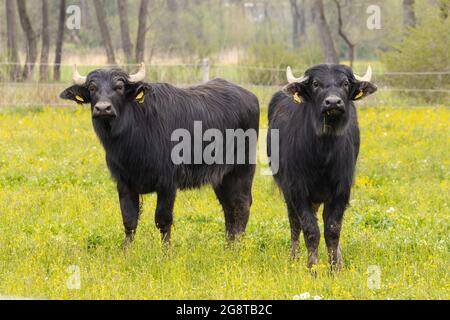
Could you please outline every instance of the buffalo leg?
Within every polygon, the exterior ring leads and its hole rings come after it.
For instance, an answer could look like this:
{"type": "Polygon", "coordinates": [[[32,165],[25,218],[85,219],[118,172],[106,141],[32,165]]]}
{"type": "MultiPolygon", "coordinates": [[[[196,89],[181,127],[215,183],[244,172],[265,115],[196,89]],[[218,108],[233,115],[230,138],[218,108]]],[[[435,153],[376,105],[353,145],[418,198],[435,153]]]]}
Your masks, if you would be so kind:
{"type": "Polygon", "coordinates": [[[301,203],[296,203],[295,206],[297,213],[298,213],[302,231],[303,231],[305,241],[308,253],[308,261],[307,265],[310,270],[314,265],[318,263],[318,250],[320,239],[320,231],[315,210],[316,210],[316,206],[306,201],[301,201],[301,203]]]}
{"type": "MultiPolygon", "coordinates": [[[[286,201],[288,209],[288,214],[290,226],[291,234],[291,258],[295,258],[297,254],[299,245],[299,239],[302,228],[301,227],[301,223],[300,216],[292,202],[289,200],[286,201]]],[[[313,204],[312,207],[314,214],[317,215],[317,212],[320,205],[318,204],[313,204]]]]}
{"type": "Polygon", "coordinates": [[[291,237],[291,257],[294,258],[296,257],[299,245],[299,238],[301,231],[301,225],[299,216],[295,208],[290,201],[287,201],[288,212],[288,216],[290,225],[291,237]]]}
{"type": "Polygon", "coordinates": [[[171,229],[173,221],[173,210],[175,199],[176,193],[176,189],[165,189],[157,192],[157,206],[155,214],[155,225],[159,228],[161,235],[161,239],[166,243],[170,242],[171,229]]]}
{"type": "Polygon", "coordinates": [[[324,224],[324,234],[325,240],[327,247],[329,259],[330,264],[332,269],[341,269],[343,262],[340,247],[340,235],[345,207],[346,207],[346,203],[342,201],[332,201],[324,205],[325,206],[323,214],[324,224]]]}
{"type": "Polygon", "coordinates": [[[252,185],[255,169],[255,165],[250,165],[245,166],[239,171],[235,175],[235,179],[237,188],[235,192],[237,198],[235,203],[236,231],[236,236],[240,236],[245,232],[248,221],[249,220],[250,210],[252,203],[252,185]]]}
{"type": "Polygon", "coordinates": [[[140,210],[139,199],[139,194],[133,191],[126,185],[122,183],[118,183],[117,187],[118,191],[121,210],[125,232],[125,236],[124,247],[125,247],[132,242],[137,228],[140,210]]]}
{"type": "Polygon", "coordinates": [[[232,241],[244,233],[248,222],[252,200],[251,188],[254,172],[254,165],[245,166],[245,170],[237,170],[225,176],[220,185],[216,186],[214,189],[217,197],[223,208],[225,219],[226,236],[228,240],[232,241]]]}

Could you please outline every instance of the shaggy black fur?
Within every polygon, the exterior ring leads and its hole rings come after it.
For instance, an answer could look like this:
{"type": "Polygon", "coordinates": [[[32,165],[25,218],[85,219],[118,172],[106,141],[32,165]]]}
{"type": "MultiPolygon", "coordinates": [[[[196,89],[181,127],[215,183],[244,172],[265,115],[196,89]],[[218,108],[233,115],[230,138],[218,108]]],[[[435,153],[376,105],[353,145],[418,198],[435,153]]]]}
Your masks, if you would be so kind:
{"type": "Polygon", "coordinates": [[[306,82],[287,85],[282,92],[277,92],[270,102],[268,114],[269,120],[268,155],[271,156],[271,141],[270,130],[279,129],[279,170],[273,175],[283,193],[287,206],[291,229],[292,255],[295,255],[299,242],[300,233],[302,229],[309,255],[308,264],[310,268],[319,261],[317,254],[320,236],[316,215],[319,206],[323,203],[324,234],[332,266],[340,266],[342,262],[339,241],[343,215],[349,200],[360,143],[357,114],[353,100],[359,99],[376,91],[376,87],[368,82],[361,82],[356,80],[351,69],[342,65],[315,65],[304,74],[309,77],[306,82]],[[301,97],[302,103],[295,103],[292,96],[296,93],[301,97]]]}
{"type": "Polygon", "coordinates": [[[93,115],[93,126],[105,150],[107,165],[117,184],[127,243],[131,241],[137,227],[140,208],[139,195],[156,192],[158,197],[155,215],[155,220],[164,240],[169,241],[173,217],[173,207],[177,189],[195,188],[211,183],[224,210],[227,236],[231,239],[245,231],[252,199],[251,188],[255,166],[247,161],[242,165],[230,164],[187,164],[175,165],[171,160],[172,147],[178,142],[171,142],[171,135],[175,129],[184,128],[190,132],[193,140],[194,121],[202,121],[203,131],[212,128],[219,129],[225,138],[225,129],[254,129],[258,133],[259,121],[259,104],[255,95],[240,87],[219,78],[202,85],[181,89],[168,84],[156,83],[128,83],[127,74],[120,70],[95,70],[88,75],[85,86],[72,86],[61,93],[61,98],[77,101],[76,96],[82,97],[85,103],[90,102],[93,115]],[[140,103],[134,99],[142,92],[146,94],[144,102],[140,103]],[[101,111],[95,106],[101,106],[101,111]]]}

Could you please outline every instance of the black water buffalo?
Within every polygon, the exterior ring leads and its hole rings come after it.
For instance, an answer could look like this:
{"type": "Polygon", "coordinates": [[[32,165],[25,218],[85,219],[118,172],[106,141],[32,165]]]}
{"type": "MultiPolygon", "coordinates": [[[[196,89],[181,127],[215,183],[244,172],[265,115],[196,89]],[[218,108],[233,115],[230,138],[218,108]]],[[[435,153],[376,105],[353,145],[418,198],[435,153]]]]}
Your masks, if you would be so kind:
{"type": "Polygon", "coordinates": [[[360,143],[356,108],[353,102],[373,93],[378,89],[371,82],[371,68],[369,67],[364,77],[355,76],[348,66],[333,64],[321,64],[308,69],[301,78],[295,78],[289,66],[287,72],[288,85],[273,96],[269,106],[268,116],[269,120],[268,151],[275,180],[282,191],[287,205],[291,231],[291,254],[295,256],[299,243],[299,234],[303,231],[308,253],[308,267],[310,268],[318,262],[318,250],[320,235],[317,219],[318,207],[323,203],[324,234],[332,269],[343,266],[339,243],[343,216],[349,200],[360,143]],[[279,158],[274,154],[270,131],[278,128],[279,140],[278,148],[279,158]]]}
{"type": "MultiPolygon", "coordinates": [[[[251,189],[255,165],[250,159],[255,157],[256,150],[247,143],[245,150],[248,154],[244,162],[237,163],[233,161],[210,163],[192,161],[174,162],[172,150],[177,143],[172,136],[178,129],[195,136],[195,123],[201,124],[203,132],[210,129],[223,134],[230,129],[245,131],[253,130],[257,136],[259,124],[259,103],[255,95],[240,87],[221,79],[215,79],[204,84],[187,88],[178,88],[168,84],[143,82],[145,75],[145,67],[143,63],[138,73],[130,75],[118,69],[106,70],[102,69],[93,71],[85,77],[81,76],[74,66],[73,77],[75,84],[62,92],[60,97],[82,103],[90,103],[91,107],[93,127],[106,152],[106,162],[112,176],[117,183],[117,187],[126,235],[125,244],[132,242],[137,227],[140,210],[140,195],[157,192],[157,200],[155,221],[163,240],[169,241],[173,219],[173,208],[177,189],[197,188],[205,184],[211,184],[224,210],[227,236],[231,240],[245,231],[252,199],[251,189]]],[[[192,149],[204,148],[206,142],[201,140],[200,144],[192,142],[192,149]]],[[[190,160],[192,156],[183,154],[182,158],[190,160]]],[[[215,141],[218,147],[222,146],[221,142],[215,141]]]]}

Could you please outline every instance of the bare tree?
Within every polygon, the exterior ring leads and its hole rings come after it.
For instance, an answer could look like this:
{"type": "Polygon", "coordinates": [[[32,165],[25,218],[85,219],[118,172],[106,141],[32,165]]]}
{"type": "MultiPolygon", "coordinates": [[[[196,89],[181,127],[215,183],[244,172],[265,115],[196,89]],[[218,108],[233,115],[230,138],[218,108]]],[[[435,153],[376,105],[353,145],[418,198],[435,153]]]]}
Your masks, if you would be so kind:
{"type": "Polygon", "coordinates": [[[314,18],[316,26],[318,31],[322,52],[324,56],[325,62],[332,63],[339,63],[338,55],[335,49],[333,41],[329,27],[325,17],[323,2],[322,0],[315,0],[312,8],[314,13],[314,18]]]}
{"type": "Polygon", "coordinates": [[[350,66],[351,67],[353,67],[354,55],[355,44],[351,42],[349,38],[345,33],[343,30],[342,13],[342,9],[341,4],[339,0],[334,0],[335,3],[337,8],[338,22],[338,32],[340,36],[344,41],[346,44],[348,48],[348,55],[350,66]]]}
{"type": "Polygon", "coordinates": [[[93,27],[93,21],[95,20],[92,16],[91,0],[80,0],[81,7],[83,19],[83,26],[89,30],[93,27]]]}
{"type": "Polygon", "coordinates": [[[21,25],[26,38],[26,58],[25,65],[23,71],[22,76],[24,80],[28,80],[32,77],[33,71],[37,57],[37,36],[32,26],[31,21],[28,15],[25,0],[17,0],[18,11],[21,25]]]}
{"type": "Polygon", "coordinates": [[[66,0],[60,0],[57,35],[56,40],[55,51],[54,70],[53,75],[54,81],[60,81],[61,71],[62,51],[64,39],[65,20],[66,14],[66,0]]]}
{"type": "Polygon", "coordinates": [[[48,6],[48,0],[42,0],[42,43],[40,61],[40,81],[48,81],[48,66],[49,48],[50,44],[49,29],[48,6]]]}
{"type": "MultiPolygon", "coordinates": [[[[189,9],[189,2],[181,3],[177,3],[177,0],[166,0],[167,9],[168,15],[166,16],[164,26],[170,30],[178,30],[179,21],[180,17],[179,16],[179,9],[183,10],[184,9],[189,9]],[[185,8],[180,8],[180,6],[185,6],[185,8]]],[[[172,32],[165,34],[164,36],[166,40],[169,45],[169,53],[175,48],[182,46],[180,43],[179,34],[172,32]]]]}
{"type": "Polygon", "coordinates": [[[290,0],[291,11],[292,15],[292,43],[294,48],[297,48],[301,46],[301,40],[305,38],[306,33],[305,32],[306,25],[305,25],[304,2],[304,0],[290,0]]]}
{"type": "Polygon", "coordinates": [[[139,11],[139,20],[136,44],[135,57],[137,62],[141,62],[144,60],[145,42],[145,37],[147,30],[148,5],[148,0],[141,0],[139,11]]]}
{"type": "Polygon", "coordinates": [[[416,21],[416,19],[414,9],[414,0],[403,0],[403,22],[406,27],[415,27],[416,21]]]}
{"type": "Polygon", "coordinates": [[[19,59],[17,46],[16,39],[16,26],[15,15],[14,0],[6,0],[5,5],[6,3],[6,12],[7,34],[7,52],[8,62],[12,64],[10,71],[10,77],[12,81],[16,81],[19,79],[20,69],[19,64],[19,59]]]}
{"type": "Polygon", "coordinates": [[[121,32],[122,42],[122,46],[123,50],[127,63],[131,63],[133,54],[132,51],[132,44],[130,38],[129,27],[128,16],[127,5],[127,1],[125,0],[117,0],[118,11],[119,15],[121,32]]]}
{"type": "Polygon", "coordinates": [[[108,64],[116,64],[115,56],[111,38],[108,26],[106,20],[106,16],[101,0],[93,0],[94,5],[101,35],[103,43],[107,56],[108,64]]]}

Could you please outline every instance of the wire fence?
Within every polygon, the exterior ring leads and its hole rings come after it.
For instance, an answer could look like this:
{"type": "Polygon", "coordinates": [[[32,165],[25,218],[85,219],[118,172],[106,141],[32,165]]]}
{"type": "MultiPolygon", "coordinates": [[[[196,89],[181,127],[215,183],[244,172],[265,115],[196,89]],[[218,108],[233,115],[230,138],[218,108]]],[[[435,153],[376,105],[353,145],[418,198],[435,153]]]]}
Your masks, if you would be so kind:
{"type": "MultiPolygon", "coordinates": [[[[166,82],[182,87],[201,83],[213,78],[219,77],[241,85],[258,95],[262,107],[267,106],[272,95],[286,83],[285,67],[266,67],[239,65],[211,64],[206,60],[196,64],[164,64],[148,65],[146,79],[150,82],[166,82]]],[[[358,104],[373,106],[399,106],[450,105],[450,71],[423,71],[419,72],[374,72],[373,80],[379,88],[378,92],[358,104]]],[[[54,64],[47,64],[47,80],[43,81],[40,80],[41,65],[35,64],[27,80],[21,80],[23,65],[11,63],[0,62],[0,108],[41,107],[63,107],[72,106],[71,102],[59,100],[59,93],[71,84],[72,65],[66,64],[59,65],[61,74],[59,81],[53,81],[53,74],[54,64]]],[[[94,69],[119,67],[130,72],[135,72],[137,65],[77,65],[79,73],[86,74],[94,69]]],[[[356,73],[363,74],[366,70],[355,70],[356,73]]]]}

